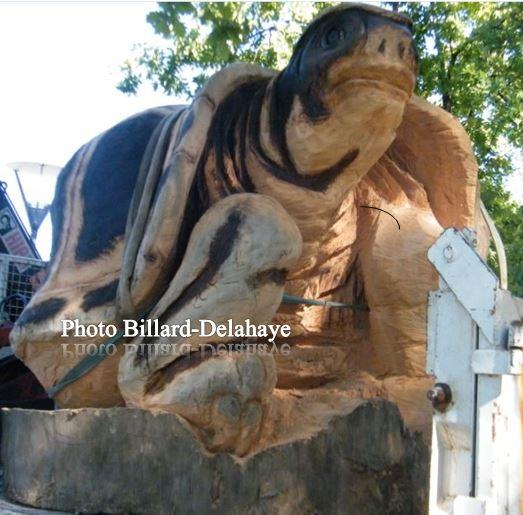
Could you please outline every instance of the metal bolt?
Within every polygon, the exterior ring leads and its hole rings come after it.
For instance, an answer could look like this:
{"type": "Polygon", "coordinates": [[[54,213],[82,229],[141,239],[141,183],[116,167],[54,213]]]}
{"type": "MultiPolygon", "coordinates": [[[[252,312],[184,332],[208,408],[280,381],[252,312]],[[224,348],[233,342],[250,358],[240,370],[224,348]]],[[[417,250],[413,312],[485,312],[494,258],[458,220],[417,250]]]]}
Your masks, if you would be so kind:
{"type": "Polygon", "coordinates": [[[452,399],[452,393],[450,387],[445,383],[436,383],[432,389],[427,392],[427,398],[432,402],[434,409],[443,412],[446,410],[452,399]]]}
{"type": "Polygon", "coordinates": [[[454,259],[454,251],[451,245],[447,245],[443,250],[443,255],[446,261],[448,262],[452,262],[454,259]]]}
{"type": "Polygon", "coordinates": [[[428,391],[427,393],[427,397],[430,401],[439,403],[444,401],[445,399],[445,394],[444,390],[440,387],[434,387],[434,388],[428,391]]]}

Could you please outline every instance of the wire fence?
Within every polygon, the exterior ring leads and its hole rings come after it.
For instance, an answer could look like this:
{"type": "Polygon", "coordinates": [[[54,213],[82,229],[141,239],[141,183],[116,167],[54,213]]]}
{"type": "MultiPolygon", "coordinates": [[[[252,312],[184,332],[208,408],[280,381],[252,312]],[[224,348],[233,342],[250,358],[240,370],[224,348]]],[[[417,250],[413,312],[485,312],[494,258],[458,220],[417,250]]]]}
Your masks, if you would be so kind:
{"type": "Polygon", "coordinates": [[[34,259],[4,254],[0,254],[0,324],[9,322],[15,323],[43,279],[43,276],[45,272],[46,262],[34,259]]]}

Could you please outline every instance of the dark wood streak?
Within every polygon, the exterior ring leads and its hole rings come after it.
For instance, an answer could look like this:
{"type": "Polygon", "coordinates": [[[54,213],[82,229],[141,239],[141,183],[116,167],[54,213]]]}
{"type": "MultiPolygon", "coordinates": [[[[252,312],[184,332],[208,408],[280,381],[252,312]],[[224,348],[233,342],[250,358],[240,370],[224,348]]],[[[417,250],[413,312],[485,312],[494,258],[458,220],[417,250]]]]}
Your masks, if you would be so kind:
{"type": "Polygon", "coordinates": [[[39,323],[56,315],[66,304],[66,300],[62,298],[58,298],[54,297],[46,300],[32,307],[25,309],[17,321],[17,326],[23,326],[32,323],[39,323]]]}
{"type": "Polygon", "coordinates": [[[249,283],[253,288],[257,288],[265,284],[272,283],[278,285],[284,285],[285,283],[288,272],[286,269],[271,268],[267,270],[261,271],[254,275],[249,279],[249,283]]]}
{"type": "Polygon", "coordinates": [[[209,204],[208,188],[214,185],[221,198],[236,193],[256,191],[246,164],[248,152],[253,152],[265,170],[281,180],[305,189],[316,191],[325,191],[328,187],[359,155],[359,149],[351,149],[333,166],[317,172],[313,175],[303,175],[297,169],[290,156],[285,137],[285,124],[278,119],[274,113],[270,116],[272,139],[279,144],[277,148],[282,164],[278,163],[269,157],[263,148],[260,139],[260,124],[263,105],[266,94],[271,94],[271,110],[275,109],[275,91],[268,92],[269,78],[261,78],[239,85],[218,107],[210,127],[195,179],[198,201],[204,204],[209,204]],[[207,177],[205,167],[212,154],[214,150],[214,166],[207,169],[207,177]],[[274,134],[281,131],[281,135],[274,134]]]}
{"type": "Polygon", "coordinates": [[[88,292],[84,295],[83,300],[81,307],[86,312],[94,308],[108,303],[112,301],[116,298],[116,293],[118,288],[118,284],[119,280],[117,279],[113,281],[92,291],[88,292]]]}
{"type": "Polygon", "coordinates": [[[251,105],[251,112],[249,132],[249,136],[253,151],[267,171],[271,173],[281,180],[305,189],[321,192],[325,191],[332,183],[359,155],[359,149],[355,148],[348,151],[335,165],[317,172],[313,175],[303,175],[297,169],[290,155],[285,134],[285,128],[286,120],[281,120],[281,113],[277,112],[277,90],[273,89],[270,93],[271,96],[269,118],[271,138],[276,147],[280,159],[281,165],[269,157],[263,148],[260,137],[261,125],[261,112],[263,108],[264,94],[258,92],[251,105]]]}
{"type": "MultiPolygon", "coordinates": [[[[192,300],[198,297],[208,286],[222,265],[230,255],[239,234],[239,230],[243,219],[243,215],[240,210],[234,209],[228,216],[226,220],[217,231],[211,243],[207,262],[200,273],[167,308],[164,312],[158,319],[160,325],[164,324],[180,310],[192,300]]],[[[140,345],[135,357],[135,365],[138,366],[144,358],[147,359],[150,352],[150,346],[154,344],[157,340],[155,337],[143,338],[143,345],[140,345]]]]}
{"type": "Polygon", "coordinates": [[[234,91],[219,105],[212,123],[210,134],[211,140],[214,144],[215,156],[215,170],[221,189],[222,195],[243,192],[251,192],[255,190],[246,168],[247,128],[249,111],[248,106],[250,100],[254,94],[261,89],[265,89],[269,79],[263,78],[243,84],[234,91]],[[226,159],[231,166],[226,167],[226,159]]]}
{"type": "Polygon", "coordinates": [[[251,192],[255,190],[246,168],[248,106],[254,92],[268,83],[268,77],[251,81],[241,85],[233,91],[218,105],[210,125],[203,151],[200,158],[196,178],[196,187],[198,199],[202,204],[210,204],[209,189],[217,191],[220,198],[236,193],[251,192]],[[211,156],[213,156],[212,166],[207,166],[210,162],[211,156]]]}
{"type": "Polygon", "coordinates": [[[85,176],[79,186],[83,202],[82,211],[82,222],[75,250],[75,259],[80,262],[90,261],[111,250],[119,237],[124,235],[127,219],[140,169],[141,162],[149,142],[157,126],[166,116],[164,111],[150,110],[123,121],[104,133],[96,145],[86,166],[85,176]]]}
{"type": "Polygon", "coordinates": [[[148,378],[144,388],[144,394],[149,395],[153,395],[160,392],[173,380],[175,376],[180,374],[185,371],[193,369],[201,364],[205,361],[213,357],[214,354],[212,350],[208,348],[202,349],[183,355],[151,374],[148,378]]]}

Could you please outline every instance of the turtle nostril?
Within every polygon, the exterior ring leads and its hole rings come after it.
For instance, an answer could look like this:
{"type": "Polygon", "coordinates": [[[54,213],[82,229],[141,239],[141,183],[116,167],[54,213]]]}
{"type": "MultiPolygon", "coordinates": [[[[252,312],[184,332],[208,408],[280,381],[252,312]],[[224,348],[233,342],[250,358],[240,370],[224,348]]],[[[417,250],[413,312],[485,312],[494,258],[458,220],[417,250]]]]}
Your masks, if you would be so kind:
{"type": "Polygon", "coordinates": [[[379,45],[378,52],[379,52],[383,54],[385,52],[386,42],[384,38],[381,42],[380,47],[379,45]]]}
{"type": "Polygon", "coordinates": [[[405,51],[405,46],[403,42],[400,42],[398,45],[398,52],[401,59],[403,58],[405,51]]]}

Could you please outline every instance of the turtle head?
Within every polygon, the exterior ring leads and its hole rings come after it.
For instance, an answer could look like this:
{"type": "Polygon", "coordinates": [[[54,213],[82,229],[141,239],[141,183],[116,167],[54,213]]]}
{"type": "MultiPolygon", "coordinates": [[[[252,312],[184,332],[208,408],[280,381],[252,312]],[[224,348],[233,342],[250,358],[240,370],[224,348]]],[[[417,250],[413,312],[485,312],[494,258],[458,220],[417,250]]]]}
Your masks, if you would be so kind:
{"type": "Polygon", "coordinates": [[[273,89],[272,126],[278,126],[280,141],[276,143],[280,150],[285,146],[285,152],[301,174],[312,175],[336,165],[348,152],[357,153],[361,165],[377,160],[394,139],[396,127],[400,124],[405,106],[414,89],[417,65],[410,20],[403,15],[367,5],[343,4],[327,11],[311,23],[296,45],[290,63],[276,78],[273,89]]]}

